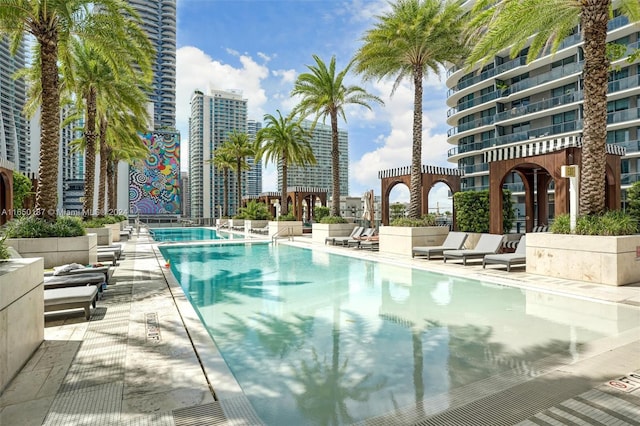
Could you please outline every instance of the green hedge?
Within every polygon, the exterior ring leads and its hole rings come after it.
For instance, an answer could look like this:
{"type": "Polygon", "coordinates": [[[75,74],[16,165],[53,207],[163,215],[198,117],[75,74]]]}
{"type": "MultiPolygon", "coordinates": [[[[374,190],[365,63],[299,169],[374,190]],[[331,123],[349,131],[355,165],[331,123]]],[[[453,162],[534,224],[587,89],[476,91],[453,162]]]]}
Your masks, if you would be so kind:
{"type": "MultiPolygon", "coordinates": [[[[630,214],[619,211],[609,211],[601,215],[590,215],[580,216],[576,218],[576,225],[575,234],[582,235],[609,236],[632,235],[636,233],[638,229],[637,220],[630,214]]],[[[570,234],[570,214],[563,214],[556,217],[551,226],[551,232],[557,234],[570,234]]]]}
{"type": "Polygon", "coordinates": [[[339,216],[324,216],[320,221],[320,223],[325,224],[342,224],[347,223],[349,222],[345,219],[339,216]]]}
{"type": "Polygon", "coordinates": [[[436,226],[436,215],[432,214],[423,215],[420,219],[415,219],[403,217],[394,219],[390,222],[390,226],[409,227],[415,227],[436,226]]]}
{"type": "Polygon", "coordinates": [[[85,235],[86,232],[82,225],[82,221],[80,217],[72,216],[58,216],[55,223],[51,223],[35,216],[23,216],[12,220],[5,224],[3,230],[3,235],[7,238],[34,238],[57,237],[73,237],[85,235]]]}
{"type": "MultiPolygon", "coordinates": [[[[489,192],[488,189],[483,191],[472,191],[458,192],[454,194],[454,202],[457,224],[459,231],[465,232],[488,233],[490,221],[489,192]]],[[[503,208],[502,212],[503,218],[503,233],[510,233],[515,219],[515,213],[511,196],[511,191],[507,190],[503,190],[503,208]]]]}

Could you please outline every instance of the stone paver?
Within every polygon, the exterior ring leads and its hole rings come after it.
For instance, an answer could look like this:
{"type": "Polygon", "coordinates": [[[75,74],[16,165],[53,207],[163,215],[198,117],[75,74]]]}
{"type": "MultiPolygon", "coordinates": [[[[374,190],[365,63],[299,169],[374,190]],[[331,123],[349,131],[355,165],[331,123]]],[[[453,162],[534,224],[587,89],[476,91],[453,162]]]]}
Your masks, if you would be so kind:
{"type": "MultiPolygon", "coordinates": [[[[125,243],[125,254],[114,271],[110,286],[87,322],[82,313],[53,313],[46,316],[45,341],[0,397],[0,425],[152,425],[169,426],[185,424],[256,425],[261,423],[222,359],[175,280],[162,269],[157,250],[144,232],[125,243]],[[200,362],[195,350],[208,354],[200,362]]],[[[545,365],[539,368],[545,378],[561,383],[568,378],[579,377],[581,381],[563,389],[568,396],[546,405],[541,398],[531,416],[520,425],[561,424],[640,424],[640,393],[623,395],[602,385],[603,380],[640,368],[636,355],[640,349],[640,335],[625,336],[626,345],[608,353],[595,345],[590,358],[546,374],[545,365]]],[[[314,249],[425,269],[505,285],[640,306],[640,286],[610,287],[546,278],[515,270],[510,273],[494,268],[487,269],[382,254],[375,252],[326,246],[314,249]]],[[[475,409],[483,404],[500,406],[500,392],[505,382],[524,395],[531,390],[519,385],[519,370],[515,367],[509,374],[449,396],[461,402],[460,418],[465,418],[464,406],[475,409]]],[[[393,424],[436,424],[410,410],[399,412],[393,424]]],[[[290,244],[310,247],[309,238],[300,238],[290,244]]],[[[372,419],[362,424],[384,424],[389,419],[372,419]]],[[[432,408],[446,403],[433,399],[432,408]]]]}

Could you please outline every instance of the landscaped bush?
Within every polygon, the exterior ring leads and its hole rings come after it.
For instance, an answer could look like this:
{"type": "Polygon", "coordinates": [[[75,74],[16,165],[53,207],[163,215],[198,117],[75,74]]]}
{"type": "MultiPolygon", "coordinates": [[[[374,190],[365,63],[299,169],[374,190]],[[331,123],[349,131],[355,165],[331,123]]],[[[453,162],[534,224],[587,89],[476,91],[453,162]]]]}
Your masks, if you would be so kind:
{"type": "Polygon", "coordinates": [[[13,206],[16,216],[22,215],[24,205],[24,201],[28,196],[32,194],[32,183],[30,179],[22,173],[14,171],[13,174],[13,206]]]}
{"type": "Polygon", "coordinates": [[[112,216],[108,216],[100,217],[93,218],[89,220],[82,222],[82,225],[86,228],[100,228],[107,224],[113,224],[121,222],[116,216],[112,216]]]}
{"type": "Polygon", "coordinates": [[[11,257],[7,247],[5,244],[6,237],[2,237],[0,240],[0,260],[3,260],[8,259],[11,257]]]}
{"type": "MultiPolygon", "coordinates": [[[[619,211],[609,211],[601,215],[588,215],[576,217],[576,225],[575,234],[580,235],[612,236],[627,235],[632,235],[636,233],[638,228],[637,221],[630,214],[619,211]]],[[[558,234],[570,234],[570,214],[564,214],[556,217],[551,227],[551,232],[558,234]]]]}
{"type": "Polygon", "coordinates": [[[8,238],[34,238],[57,237],[73,237],[85,235],[85,231],[82,225],[82,221],[79,217],[63,216],[59,216],[55,223],[50,223],[41,218],[34,216],[24,216],[12,220],[5,224],[3,230],[4,236],[8,238]]]}
{"type": "Polygon", "coordinates": [[[631,217],[635,219],[637,224],[637,232],[640,232],[640,181],[636,181],[627,191],[627,211],[631,217]]]}
{"type": "Polygon", "coordinates": [[[403,217],[394,219],[390,223],[391,226],[410,227],[417,227],[436,226],[436,216],[433,214],[428,214],[423,216],[419,219],[415,219],[403,217]]]}
{"type": "Polygon", "coordinates": [[[320,223],[325,224],[342,224],[347,223],[349,222],[345,219],[339,216],[324,216],[320,221],[320,223]]]}
{"type": "MultiPolygon", "coordinates": [[[[322,219],[330,215],[330,211],[329,207],[319,206],[314,208],[313,212],[315,221],[323,224],[322,219]]],[[[339,223],[341,222],[336,222],[339,223]]]]}
{"type": "Polygon", "coordinates": [[[292,214],[294,213],[290,212],[286,215],[283,215],[279,216],[277,220],[280,221],[295,221],[298,219],[292,214]]]}
{"type": "Polygon", "coordinates": [[[270,213],[266,204],[255,201],[249,201],[246,207],[241,208],[239,214],[235,218],[239,219],[256,220],[270,220],[272,217],[270,213]]]}
{"type": "MultiPolygon", "coordinates": [[[[454,203],[458,228],[462,232],[488,233],[490,221],[489,193],[488,189],[483,191],[471,191],[459,192],[454,194],[454,203]]],[[[511,197],[511,191],[507,190],[503,190],[503,197],[502,201],[503,207],[502,213],[503,217],[503,233],[510,233],[516,216],[511,197]]]]}

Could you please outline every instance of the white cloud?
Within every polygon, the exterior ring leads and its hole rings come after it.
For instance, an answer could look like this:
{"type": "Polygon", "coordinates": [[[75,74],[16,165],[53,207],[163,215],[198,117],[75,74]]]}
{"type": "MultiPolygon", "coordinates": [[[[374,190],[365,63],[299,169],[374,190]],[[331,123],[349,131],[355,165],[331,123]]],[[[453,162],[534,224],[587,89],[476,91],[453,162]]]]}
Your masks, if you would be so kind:
{"type": "Polygon", "coordinates": [[[292,85],[295,81],[297,74],[297,73],[294,69],[290,69],[288,70],[276,70],[272,71],[273,75],[280,78],[280,82],[283,84],[287,84],[292,85]]]}

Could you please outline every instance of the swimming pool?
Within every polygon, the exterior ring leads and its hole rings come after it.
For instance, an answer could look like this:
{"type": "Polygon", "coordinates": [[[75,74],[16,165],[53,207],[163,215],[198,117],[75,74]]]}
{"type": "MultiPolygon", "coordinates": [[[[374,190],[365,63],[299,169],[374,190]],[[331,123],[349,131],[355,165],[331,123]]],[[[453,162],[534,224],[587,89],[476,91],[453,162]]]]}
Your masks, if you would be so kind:
{"type": "Polygon", "coordinates": [[[232,372],[260,417],[269,425],[328,424],[349,424],[417,405],[416,401],[430,400],[429,410],[443,410],[453,404],[455,393],[466,386],[511,374],[521,381],[539,375],[551,364],[568,363],[581,358],[590,346],[606,336],[615,336],[638,327],[640,312],[628,306],[598,303],[446,276],[425,271],[283,245],[259,244],[226,244],[160,247],[162,254],[171,261],[172,271],[184,289],[232,372]]]}
{"type": "Polygon", "coordinates": [[[169,242],[192,241],[207,240],[228,239],[233,238],[233,235],[229,233],[219,232],[212,228],[199,227],[187,228],[181,227],[179,228],[160,228],[150,229],[149,231],[154,240],[160,242],[169,242]]]}

